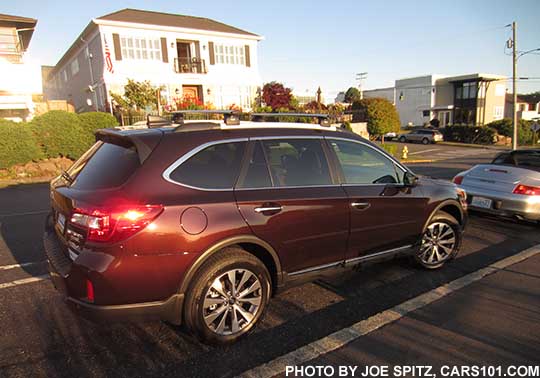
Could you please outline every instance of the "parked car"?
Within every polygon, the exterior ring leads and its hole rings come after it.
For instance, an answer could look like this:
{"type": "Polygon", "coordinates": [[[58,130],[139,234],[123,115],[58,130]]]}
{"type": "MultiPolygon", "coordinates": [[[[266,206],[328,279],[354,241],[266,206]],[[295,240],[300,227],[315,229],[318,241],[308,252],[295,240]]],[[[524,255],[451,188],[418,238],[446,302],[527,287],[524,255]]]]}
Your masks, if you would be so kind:
{"type": "Polygon", "coordinates": [[[427,145],[427,144],[439,142],[444,140],[443,136],[441,132],[437,130],[419,129],[420,130],[415,130],[407,134],[401,134],[398,140],[403,143],[408,142],[420,142],[423,144],[427,145]]]}
{"type": "Polygon", "coordinates": [[[249,332],[263,316],[269,300],[277,291],[341,269],[408,254],[426,269],[438,269],[458,253],[467,216],[464,192],[451,183],[419,177],[374,144],[354,134],[331,126],[287,123],[233,122],[226,121],[187,121],[177,128],[165,127],[142,130],[101,130],[96,133],[97,142],[64,174],[52,181],[50,194],[52,209],[47,221],[44,243],[53,282],[72,309],[89,318],[98,320],[159,319],[184,325],[204,342],[220,344],[232,342],[249,332]]]}
{"type": "MultiPolygon", "coordinates": [[[[384,136],[384,140],[389,141],[390,141],[396,138],[397,137],[397,133],[395,132],[389,132],[382,135],[384,136]]],[[[376,139],[380,140],[383,138],[380,136],[376,139]]]]}
{"type": "Polygon", "coordinates": [[[532,150],[515,150],[498,154],[490,164],[477,165],[466,171],[460,173],[454,177],[453,181],[467,192],[468,200],[470,208],[479,211],[486,212],[506,217],[512,217],[534,221],[540,221],[540,149],[532,150]]]}

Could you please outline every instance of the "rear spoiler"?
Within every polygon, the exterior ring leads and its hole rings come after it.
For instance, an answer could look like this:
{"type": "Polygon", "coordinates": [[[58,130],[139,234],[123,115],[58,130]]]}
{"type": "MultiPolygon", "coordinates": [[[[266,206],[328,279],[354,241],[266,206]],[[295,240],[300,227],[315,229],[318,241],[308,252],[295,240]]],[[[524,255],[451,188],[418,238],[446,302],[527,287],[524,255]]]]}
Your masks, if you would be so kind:
{"type": "Polygon", "coordinates": [[[129,131],[112,129],[100,129],[95,132],[96,141],[101,141],[126,147],[130,147],[134,146],[136,148],[139,158],[141,164],[148,158],[151,153],[159,143],[163,135],[163,131],[156,129],[130,130],[129,131]]]}

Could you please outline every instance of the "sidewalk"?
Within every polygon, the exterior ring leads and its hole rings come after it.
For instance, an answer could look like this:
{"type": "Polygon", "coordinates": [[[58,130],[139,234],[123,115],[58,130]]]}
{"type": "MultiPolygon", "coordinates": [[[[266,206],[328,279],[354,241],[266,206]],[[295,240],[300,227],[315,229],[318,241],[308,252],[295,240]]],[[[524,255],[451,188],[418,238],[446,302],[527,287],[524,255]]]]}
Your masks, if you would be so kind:
{"type": "MultiPolygon", "coordinates": [[[[389,366],[389,377],[393,376],[394,366],[433,366],[433,372],[439,376],[441,366],[515,366],[540,364],[540,253],[523,261],[487,276],[432,303],[407,314],[396,321],[357,339],[342,347],[301,365],[302,366],[333,366],[338,377],[338,366],[358,366],[355,376],[361,376],[367,366],[372,367],[389,366]]],[[[502,373],[494,376],[504,376],[504,367],[502,373]]]]}

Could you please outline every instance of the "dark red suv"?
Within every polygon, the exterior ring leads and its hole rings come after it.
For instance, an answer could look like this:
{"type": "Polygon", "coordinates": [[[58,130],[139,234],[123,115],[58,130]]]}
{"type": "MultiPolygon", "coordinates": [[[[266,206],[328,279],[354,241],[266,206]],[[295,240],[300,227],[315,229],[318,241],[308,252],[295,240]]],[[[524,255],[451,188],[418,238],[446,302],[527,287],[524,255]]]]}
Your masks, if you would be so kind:
{"type": "Polygon", "coordinates": [[[97,319],[140,319],[155,318],[186,326],[204,342],[230,343],[250,331],[264,314],[269,299],[277,290],[340,269],[409,253],[424,268],[437,269],[458,253],[466,218],[464,193],[451,183],[418,177],[374,144],[352,133],[321,124],[238,122],[232,114],[225,113],[225,121],[204,121],[182,122],[180,126],[129,130],[101,130],[96,133],[97,143],[66,172],[51,183],[52,212],[47,221],[44,243],[54,284],[64,295],[68,304],[86,317],[97,319]]]}

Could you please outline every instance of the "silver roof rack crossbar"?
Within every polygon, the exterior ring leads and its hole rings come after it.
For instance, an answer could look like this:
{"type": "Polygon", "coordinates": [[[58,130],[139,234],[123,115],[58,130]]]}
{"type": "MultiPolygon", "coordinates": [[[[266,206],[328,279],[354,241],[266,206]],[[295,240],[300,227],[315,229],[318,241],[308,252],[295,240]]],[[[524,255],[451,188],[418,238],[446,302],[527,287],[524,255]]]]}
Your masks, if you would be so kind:
{"type": "Polygon", "coordinates": [[[171,126],[172,122],[162,117],[154,115],[147,115],[147,120],[146,124],[148,128],[157,128],[171,126]]]}
{"type": "Polygon", "coordinates": [[[240,125],[240,117],[238,112],[233,110],[182,110],[178,111],[172,112],[173,116],[173,122],[182,125],[184,122],[185,115],[191,114],[210,115],[223,115],[223,120],[226,125],[240,125]]]}
{"type": "Polygon", "coordinates": [[[251,113],[252,121],[262,121],[263,118],[272,117],[290,117],[317,118],[319,125],[324,126],[330,126],[329,118],[328,114],[322,114],[300,113],[251,113]]]}

